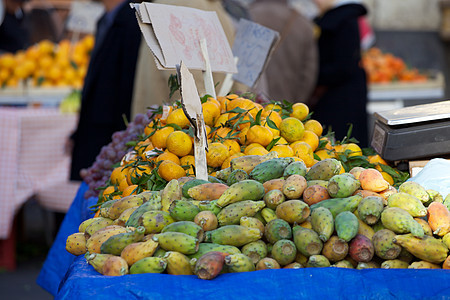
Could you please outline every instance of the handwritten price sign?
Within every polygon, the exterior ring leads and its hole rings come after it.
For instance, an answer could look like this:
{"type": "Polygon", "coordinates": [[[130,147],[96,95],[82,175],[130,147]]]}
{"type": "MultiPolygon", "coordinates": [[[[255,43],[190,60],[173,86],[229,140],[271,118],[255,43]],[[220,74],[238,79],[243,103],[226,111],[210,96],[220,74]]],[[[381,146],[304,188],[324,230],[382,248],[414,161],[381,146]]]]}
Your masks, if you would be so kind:
{"type": "Polygon", "coordinates": [[[205,70],[205,64],[200,45],[200,39],[206,39],[208,52],[212,71],[216,72],[237,73],[231,49],[219,20],[215,12],[205,11],[197,9],[179,6],[175,6],[143,2],[142,4],[132,4],[136,10],[140,27],[146,41],[157,61],[158,68],[163,69],[175,69],[182,59],[188,68],[192,69],[205,70]]]}
{"type": "Polygon", "coordinates": [[[263,71],[274,48],[279,39],[279,33],[259,24],[244,19],[240,19],[237,34],[232,49],[234,56],[239,58],[237,66],[238,73],[233,75],[233,79],[242,83],[250,87],[253,87],[263,71]]]}

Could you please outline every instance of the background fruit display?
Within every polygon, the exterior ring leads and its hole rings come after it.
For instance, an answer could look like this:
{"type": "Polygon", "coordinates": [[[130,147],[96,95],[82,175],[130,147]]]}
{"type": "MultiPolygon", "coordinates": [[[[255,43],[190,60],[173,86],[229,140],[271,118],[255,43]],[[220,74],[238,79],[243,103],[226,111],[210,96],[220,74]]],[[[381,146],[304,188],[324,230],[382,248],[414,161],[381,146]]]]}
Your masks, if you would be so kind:
{"type": "Polygon", "coordinates": [[[380,49],[376,47],[372,47],[363,53],[362,62],[367,74],[369,83],[378,83],[401,82],[424,82],[428,80],[428,76],[420,71],[416,68],[408,67],[405,61],[401,58],[395,56],[391,53],[384,52],[380,49]]]}
{"type": "Polygon", "coordinates": [[[208,182],[186,176],[170,180],[160,191],[150,190],[106,201],[100,204],[97,215],[81,223],[78,232],[67,237],[66,250],[75,255],[85,255],[87,262],[101,274],[111,276],[147,273],[165,273],[175,275],[195,275],[202,279],[212,279],[224,273],[258,271],[267,269],[331,267],[364,269],[371,268],[395,269],[400,268],[418,269],[422,268],[449,269],[450,223],[450,194],[445,199],[437,191],[427,190],[413,181],[404,182],[395,190],[376,169],[355,167],[348,172],[342,172],[342,164],[334,158],[323,159],[310,167],[292,157],[278,157],[278,153],[273,152],[263,155],[245,155],[233,159],[229,167],[217,172],[208,182]]]}
{"type": "Polygon", "coordinates": [[[27,85],[27,87],[71,87],[77,89],[81,89],[87,69],[90,57],[94,44],[94,36],[88,35],[73,44],[68,40],[63,40],[56,44],[48,40],[43,40],[25,50],[18,51],[15,53],[5,53],[0,56],[0,83],[3,88],[15,88],[19,87],[21,83],[27,85]]]}

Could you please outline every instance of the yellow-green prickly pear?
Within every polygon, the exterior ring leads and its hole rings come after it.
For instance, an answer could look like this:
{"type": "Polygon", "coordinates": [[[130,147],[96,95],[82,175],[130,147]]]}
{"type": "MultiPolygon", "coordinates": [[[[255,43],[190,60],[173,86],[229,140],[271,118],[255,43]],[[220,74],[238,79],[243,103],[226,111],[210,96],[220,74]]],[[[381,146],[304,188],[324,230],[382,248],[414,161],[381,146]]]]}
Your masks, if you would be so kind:
{"type": "Polygon", "coordinates": [[[74,233],[68,236],[66,240],[66,244],[65,249],[70,253],[77,256],[81,255],[86,253],[86,238],[84,233],[80,232],[76,233],[74,233]]]}
{"type": "Polygon", "coordinates": [[[122,258],[126,260],[128,265],[131,266],[137,261],[145,257],[149,257],[153,255],[158,247],[158,243],[154,241],[151,239],[148,240],[143,242],[138,242],[127,245],[122,251],[120,255],[122,258]]]}
{"type": "Polygon", "coordinates": [[[87,252],[92,253],[101,253],[100,250],[102,244],[112,236],[122,233],[127,232],[127,229],[124,227],[116,225],[111,225],[97,231],[91,236],[87,239],[86,244],[86,246],[87,252]]]}
{"type": "Polygon", "coordinates": [[[233,170],[242,169],[243,170],[248,174],[259,164],[265,161],[278,157],[278,153],[274,151],[264,155],[249,155],[238,157],[235,158],[230,161],[230,166],[232,171],[233,170]]]}
{"type": "Polygon", "coordinates": [[[251,242],[243,246],[241,250],[243,254],[244,254],[250,258],[255,265],[260,259],[264,258],[268,255],[268,251],[267,246],[265,242],[261,240],[258,240],[254,242],[251,242]]]}
{"type": "Polygon", "coordinates": [[[146,196],[139,194],[137,195],[130,195],[117,200],[110,206],[108,212],[108,217],[114,220],[118,218],[122,212],[131,207],[139,206],[143,204],[146,199],[146,196]]]}
{"type": "Polygon", "coordinates": [[[173,201],[182,199],[182,189],[179,184],[178,180],[174,179],[170,181],[169,181],[161,193],[161,200],[162,210],[169,213],[169,209],[173,201]]]}
{"type": "Polygon", "coordinates": [[[415,221],[419,223],[422,227],[424,231],[424,234],[431,236],[433,235],[433,232],[430,226],[427,221],[421,218],[414,218],[415,221]]]}
{"type": "Polygon", "coordinates": [[[158,191],[152,191],[148,196],[148,200],[138,207],[130,216],[125,224],[128,228],[128,226],[137,227],[139,226],[139,220],[142,215],[143,214],[148,211],[152,210],[156,210],[157,211],[161,210],[161,199],[160,192],[158,191]]]}
{"type": "Polygon", "coordinates": [[[98,272],[102,274],[102,270],[105,262],[108,258],[113,257],[115,256],[110,254],[91,253],[87,252],[85,255],[86,261],[98,272]]]}
{"type": "Polygon", "coordinates": [[[430,199],[430,197],[425,188],[418,183],[413,181],[406,181],[399,186],[398,190],[399,192],[403,192],[413,196],[419,199],[422,203],[427,203],[430,199]]]}
{"type": "Polygon", "coordinates": [[[236,254],[232,254],[225,257],[224,261],[227,267],[227,271],[232,273],[236,273],[245,272],[255,271],[255,265],[249,257],[244,254],[240,253],[236,254]]]}
{"type": "Polygon", "coordinates": [[[87,227],[93,222],[99,218],[103,218],[101,217],[93,217],[95,218],[90,218],[86,220],[81,223],[80,224],[78,230],[79,232],[84,233],[87,227]]]}
{"type": "Polygon", "coordinates": [[[370,196],[363,198],[359,204],[357,209],[358,217],[367,224],[370,225],[377,223],[381,216],[381,212],[384,210],[383,200],[381,197],[373,196],[370,196]]]}
{"type": "Polygon", "coordinates": [[[283,193],[287,199],[300,199],[303,193],[307,186],[307,182],[305,178],[303,176],[296,174],[292,175],[290,175],[285,181],[283,185],[282,190],[283,193]]]}
{"type": "Polygon", "coordinates": [[[153,240],[159,243],[160,247],[168,251],[176,251],[185,254],[193,254],[198,251],[199,247],[199,240],[196,238],[187,234],[179,232],[163,232],[165,233],[160,233],[153,236],[153,240]]]}
{"type": "Polygon", "coordinates": [[[177,221],[193,221],[196,215],[200,212],[200,208],[196,206],[193,202],[194,201],[186,200],[176,200],[172,201],[168,210],[169,213],[172,218],[177,221]]]}
{"type": "Polygon", "coordinates": [[[218,213],[217,218],[220,226],[229,225],[236,225],[240,223],[240,218],[246,216],[251,217],[255,215],[258,211],[265,207],[265,201],[259,201],[245,200],[234,203],[230,204],[225,207],[218,213]]]}
{"type": "Polygon", "coordinates": [[[162,233],[167,232],[181,232],[187,234],[196,238],[201,242],[204,238],[204,232],[201,226],[191,221],[180,221],[169,224],[163,228],[162,233]]]}
{"type": "Polygon", "coordinates": [[[430,236],[425,235],[420,239],[415,237],[411,234],[407,234],[403,235],[398,235],[394,237],[393,242],[399,245],[418,258],[429,262],[438,264],[443,262],[447,257],[449,249],[443,244],[441,240],[430,236]]]}
{"type": "Polygon", "coordinates": [[[416,197],[412,195],[403,192],[398,192],[389,196],[388,201],[388,207],[398,207],[403,209],[409,213],[413,217],[423,217],[427,215],[427,210],[420,200],[416,197]]]}
{"type": "Polygon", "coordinates": [[[318,233],[321,240],[325,242],[330,238],[334,231],[334,219],[332,214],[329,209],[323,207],[319,207],[312,211],[311,216],[311,223],[312,229],[318,233]]]}
{"type": "MultiPolygon", "coordinates": [[[[277,206],[276,211],[276,216],[281,219],[282,219],[291,224],[295,223],[299,224],[305,221],[310,214],[310,209],[307,204],[300,200],[289,200],[284,202],[277,206]]],[[[296,175],[291,175],[294,176],[296,175]]]]}
{"type": "Polygon", "coordinates": [[[358,262],[356,269],[360,270],[365,269],[381,268],[380,267],[380,266],[377,262],[373,261],[368,261],[370,262],[358,262]]]}
{"type": "Polygon", "coordinates": [[[165,258],[157,257],[146,257],[141,259],[136,262],[130,267],[129,272],[131,274],[156,273],[163,273],[167,266],[167,262],[165,258]]]}
{"type": "Polygon", "coordinates": [[[179,252],[173,251],[167,251],[163,258],[166,259],[167,263],[166,270],[168,274],[177,275],[192,275],[194,274],[191,268],[190,261],[190,259],[185,255],[179,252]]]}
{"type": "Polygon", "coordinates": [[[262,258],[256,265],[256,270],[277,269],[280,269],[281,267],[278,262],[274,259],[273,258],[265,257],[266,258],[262,258]]]}
{"type": "Polygon", "coordinates": [[[397,235],[394,232],[388,229],[383,229],[376,232],[372,238],[372,241],[376,255],[381,258],[387,260],[391,260],[396,259],[400,255],[402,248],[398,245],[393,242],[393,238],[397,235]]]}
{"type": "MultiPolygon", "coordinates": [[[[226,181],[226,184],[229,186],[240,181],[249,179],[249,175],[243,170],[239,169],[232,171],[229,175],[226,181]]],[[[217,196],[216,200],[218,198],[217,196]]]]}
{"type": "Polygon", "coordinates": [[[308,268],[319,267],[330,267],[331,264],[330,263],[326,257],[322,255],[311,255],[308,260],[307,265],[308,268]]]}
{"type": "Polygon", "coordinates": [[[240,247],[246,244],[257,240],[261,238],[262,234],[260,230],[255,228],[251,228],[239,225],[226,225],[211,231],[205,232],[206,236],[205,241],[225,245],[229,245],[237,247],[240,247]]]}
{"type": "Polygon", "coordinates": [[[282,191],[281,191],[277,189],[276,189],[268,191],[264,196],[263,199],[267,207],[271,209],[275,210],[278,205],[282,203],[286,200],[285,196],[282,191]]]}
{"type": "Polygon", "coordinates": [[[385,261],[381,263],[381,268],[386,269],[405,269],[409,267],[409,263],[398,259],[392,259],[388,260],[385,260],[385,261]]]}
{"type": "Polygon", "coordinates": [[[424,233],[422,226],[414,220],[412,216],[406,211],[400,208],[396,207],[388,207],[381,213],[381,220],[384,227],[393,231],[398,234],[407,233],[411,232],[415,236],[419,237],[419,238],[423,237],[424,233]]]}
{"type": "Polygon", "coordinates": [[[295,261],[297,250],[295,244],[291,240],[283,239],[274,243],[271,252],[271,257],[275,259],[280,265],[281,266],[285,266],[295,261]]]}
{"type": "Polygon", "coordinates": [[[305,256],[308,257],[312,255],[319,254],[322,252],[323,244],[318,235],[314,230],[306,228],[299,226],[294,226],[293,231],[293,240],[298,251],[305,256]]]}
{"type": "Polygon", "coordinates": [[[333,198],[343,198],[351,196],[354,192],[360,188],[360,182],[352,174],[348,173],[345,173],[336,175],[329,179],[327,188],[329,195],[333,198]]]}
{"type": "Polygon", "coordinates": [[[410,264],[408,268],[411,269],[441,269],[441,266],[437,264],[431,263],[427,261],[423,261],[423,260],[421,261],[417,261],[410,264]]]}
{"type": "Polygon", "coordinates": [[[363,197],[359,195],[349,196],[351,197],[341,198],[333,198],[324,200],[310,206],[311,210],[313,210],[317,208],[318,207],[325,207],[329,209],[333,215],[333,217],[335,217],[340,213],[344,211],[347,211],[354,212],[357,208],[363,197]]]}
{"type": "Polygon", "coordinates": [[[443,236],[442,240],[445,245],[450,249],[450,233],[447,233],[447,234],[443,236]]]}
{"type": "Polygon", "coordinates": [[[342,260],[347,256],[349,249],[348,243],[341,239],[337,236],[333,235],[324,245],[323,248],[322,253],[329,261],[333,262],[337,262],[342,260]]]}
{"type": "Polygon", "coordinates": [[[290,163],[294,162],[294,158],[288,157],[283,157],[279,158],[274,158],[261,163],[256,166],[249,174],[250,178],[263,183],[267,181],[272,179],[276,179],[282,177],[285,169],[290,163]]]}
{"type": "Polygon", "coordinates": [[[332,267],[345,268],[354,269],[354,267],[351,262],[350,262],[347,260],[343,260],[339,261],[332,265],[332,267]]]}
{"type": "Polygon", "coordinates": [[[266,223],[270,222],[270,221],[278,218],[275,211],[274,210],[267,207],[264,208],[256,214],[254,215],[257,217],[259,212],[261,214],[262,220],[266,223]]]}
{"type": "Polygon", "coordinates": [[[161,232],[163,228],[167,225],[175,222],[175,221],[168,212],[157,210],[150,210],[143,213],[140,217],[138,222],[139,226],[144,226],[146,230],[145,232],[146,234],[153,233],[157,233],[161,232]]]}
{"type": "Polygon", "coordinates": [[[307,181],[314,180],[328,180],[334,176],[335,175],[339,174],[340,171],[342,166],[340,162],[338,160],[331,158],[327,159],[325,159],[320,161],[316,163],[312,166],[311,167],[306,174],[305,177],[307,181]]]}
{"type": "Polygon", "coordinates": [[[265,192],[263,184],[257,181],[249,179],[250,180],[246,180],[240,181],[230,186],[217,200],[216,204],[220,207],[224,207],[227,205],[237,202],[247,200],[260,200],[264,197],[265,192]]]}
{"type": "Polygon", "coordinates": [[[132,243],[141,241],[144,236],[145,228],[141,226],[137,228],[130,227],[129,230],[127,227],[127,232],[119,234],[112,236],[101,245],[100,249],[102,253],[107,254],[111,254],[119,256],[124,248],[128,245],[132,243]]]}
{"type": "Polygon", "coordinates": [[[430,198],[430,201],[435,202],[443,203],[444,199],[442,195],[437,191],[432,189],[427,189],[426,191],[428,194],[430,198]]]}
{"type": "Polygon", "coordinates": [[[256,228],[260,230],[263,235],[265,230],[265,225],[258,219],[254,217],[250,217],[244,216],[240,218],[240,222],[239,225],[252,228],[256,228]]]}
{"type": "Polygon", "coordinates": [[[106,276],[120,276],[128,274],[129,270],[127,262],[122,258],[119,256],[114,256],[107,258],[103,266],[101,273],[102,274],[106,276]]]}
{"type": "Polygon", "coordinates": [[[264,236],[269,243],[273,244],[282,239],[291,239],[292,237],[292,231],[291,226],[287,222],[282,219],[274,219],[270,221],[265,225],[264,234],[264,236]]]}
{"type": "Polygon", "coordinates": [[[211,211],[200,211],[195,217],[193,222],[200,226],[203,230],[204,231],[208,231],[216,229],[218,227],[218,223],[217,216],[211,211]]]}
{"type": "Polygon", "coordinates": [[[92,235],[97,231],[110,225],[113,225],[113,220],[109,218],[101,217],[96,217],[95,219],[94,217],[87,227],[85,227],[84,231],[83,231],[87,237],[91,236],[92,235]]]}
{"type": "Polygon", "coordinates": [[[189,259],[195,258],[199,259],[204,254],[209,252],[216,251],[228,254],[242,253],[241,252],[237,247],[229,245],[222,245],[214,243],[210,243],[206,242],[207,243],[201,243],[200,242],[198,251],[196,253],[188,255],[189,259]]]}
{"type": "Polygon", "coordinates": [[[115,219],[113,223],[114,225],[125,226],[125,225],[129,218],[138,207],[139,206],[135,206],[127,209],[121,213],[121,215],[116,219],[115,219]]]}
{"type": "Polygon", "coordinates": [[[371,240],[375,232],[373,228],[365,223],[360,219],[358,218],[359,225],[358,230],[358,234],[359,234],[363,235],[367,237],[371,240]]]}

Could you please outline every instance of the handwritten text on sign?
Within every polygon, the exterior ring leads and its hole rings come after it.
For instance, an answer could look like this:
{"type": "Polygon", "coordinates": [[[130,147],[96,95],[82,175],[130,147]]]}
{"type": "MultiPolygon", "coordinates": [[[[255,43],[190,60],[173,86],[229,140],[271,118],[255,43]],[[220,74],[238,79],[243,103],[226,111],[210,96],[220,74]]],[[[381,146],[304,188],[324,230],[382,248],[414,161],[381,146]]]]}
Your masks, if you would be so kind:
{"type": "Polygon", "coordinates": [[[238,73],[233,75],[233,79],[251,87],[256,83],[262,72],[273,47],[279,39],[279,35],[277,32],[258,24],[244,19],[240,19],[237,34],[232,49],[234,56],[239,58],[237,66],[238,70],[238,73]]]}
{"type": "Polygon", "coordinates": [[[235,66],[231,49],[219,20],[215,12],[208,11],[204,11],[192,8],[143,2],[139,7],[142,22],[146,25],[151,24],[152,30],[156,39],[157,43],[147,43],[163,68],[173,69],[182,60],[189,69],[194,69],[205,70],[205,64],[200,45],[200,40],[205,37],[207,45],[212,71],[217,72],[226,72],[235,73],[237,70],[235,66]],[[157,54],[162,52],[162,56],[157,54]]]}

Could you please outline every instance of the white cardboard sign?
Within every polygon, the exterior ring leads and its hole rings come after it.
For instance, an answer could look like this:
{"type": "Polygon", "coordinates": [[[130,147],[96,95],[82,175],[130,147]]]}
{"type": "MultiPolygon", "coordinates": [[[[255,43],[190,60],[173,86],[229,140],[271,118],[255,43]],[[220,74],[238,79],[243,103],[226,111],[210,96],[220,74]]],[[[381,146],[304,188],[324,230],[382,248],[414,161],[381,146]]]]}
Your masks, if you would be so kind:
{"type": "Polygon", "coordinates": [[[253,87],[259,78],[266,66],[268,61],[280,38],[279,33],[261,25],[244,19],[240,19],[236,36],[232,50],[234,55],[239,59],[237,65],[238,73],[233,75],[233,79],[242,83],[250,87],[253,87]]]}
{"type": "Polygon", "coordinates": [[[67,29],[71,31],[87,33],[91,34],[95,32],[97,22],[104,12],[104,7],[101,3],[90,1],[72,1],[70,10],[67,22],[67,29]]]}
{"type": "Polygon", "coordinates": [[[232,51],[216,13],[212,11],[207,11],[186,7],[144,2],[140,4],[135,3],[131,6],[135,8],[138,21],[145,40],[154,55],[158,69],[175,69],[177,64],[182,60],[189,69],[206,70],[205,62],[200,45],[201,39],[206,39],[211,69],[213,72],[236,73],[237,69],[233,57],[232,51]]]}

